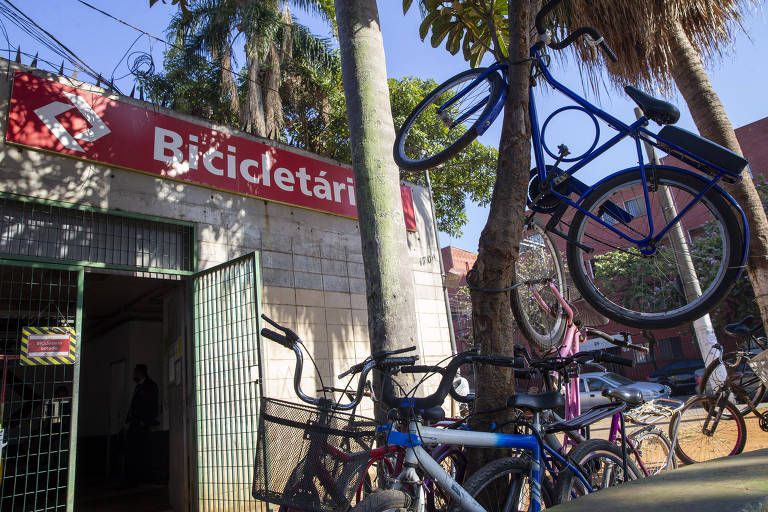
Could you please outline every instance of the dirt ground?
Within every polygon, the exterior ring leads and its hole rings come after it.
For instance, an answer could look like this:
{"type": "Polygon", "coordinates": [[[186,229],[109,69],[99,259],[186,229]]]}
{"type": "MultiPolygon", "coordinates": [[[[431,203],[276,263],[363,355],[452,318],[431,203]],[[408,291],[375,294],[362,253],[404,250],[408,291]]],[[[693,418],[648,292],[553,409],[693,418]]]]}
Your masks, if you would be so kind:
{"type": "MultiPolygon", "coordinates": [[[[703,451],[711,449],[716,453],[718,449],[716,445],[720,444],[720,450],[724,445],[727,449],[735,444],[734,439],[736,430],[733,426],[734,421],[724,421],[718,428],[713,439],[704,439],[694,420],[689,422],[682,422],[678,435],[683,446],[689,446],[693,449],[699,448],[703,451]]],[[[759,427],[758,418],[751,412],[743,417],[747,428],[747,438],[743,453],[763,448],[768,448],[768,434],[759,427]]],[[[591,430],[591,438],[607,438],[610,430],[610,417],[594,425],[591,430]]],[[[667,421],[655,424],[665,432],[669,434],[669,425],[667,421]]],[[[768,405],[764,404],[760,407],[760,412],[768,412],[768,405]]],[[[635,427],[628,423],[630,433],[635,427]]]]}

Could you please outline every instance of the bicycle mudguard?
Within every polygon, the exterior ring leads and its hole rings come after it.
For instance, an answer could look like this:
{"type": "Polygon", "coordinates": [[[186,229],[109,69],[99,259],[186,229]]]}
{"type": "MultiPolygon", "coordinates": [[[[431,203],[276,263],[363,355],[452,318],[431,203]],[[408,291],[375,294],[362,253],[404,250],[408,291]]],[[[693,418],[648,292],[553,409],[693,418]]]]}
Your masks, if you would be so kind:
{"type": "MultiPolygon", "coordinates": [[[[724,189],[719,185],[715,183],[711,188],[727,200],[741,218],[743,238],[741,266],[741,273],[745,267],[749,248],[749,226],[744,211],[735,199],[724,189]]],[[[627,173],[640,173],[640,166],[635,166],[618,171],[605,177],[586,189],[580,196],[574,205],[579,206],[591,192],[605,181],[619,175],[627,173]]],[[[700,174],[684,168],[667,165],[646,165],[646,175],[651,168],[660,169],[667,169],[676,171],[687,175],[699,181],[705,186],[709,185],[713,180],[708,179],[700,174]]]]}

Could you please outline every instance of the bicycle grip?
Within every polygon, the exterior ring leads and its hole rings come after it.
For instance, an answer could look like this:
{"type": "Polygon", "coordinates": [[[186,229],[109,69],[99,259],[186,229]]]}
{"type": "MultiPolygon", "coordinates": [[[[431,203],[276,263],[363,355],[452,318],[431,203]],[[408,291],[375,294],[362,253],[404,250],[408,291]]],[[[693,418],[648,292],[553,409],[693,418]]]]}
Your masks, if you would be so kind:
{"type": "Polygon", "coordinates": [[[613,62],[618,62],[618,59],[616,55],[607,43],[603,40],[602,42],[601,40],[600,46],[602,50],[609,59],[613,62]]]}
{"type": "Polygon", "coordinates": [[[358,363],[350,367],[349,369],[342,373],[337,376],[338,379],[341,379],[347,376],[347,375],[354,374],[361,372],[365,366],[365,362],[361,362],[363,363],[358,363]]]}
{"type": "Polygon", "coordinates": [[[613,363],[624,366],[634,367],[635,363],[634,359],[630,359],[614,355],[603,351],[599,350],[594,352],[594,362],[600,362],[613,363]]]}
{"type": "Polygon", "coordinates": [[[413,366],[415,362],[419,359],[419,355],[412,355],[414,356],[396,357],[389,358],[379,361],[377,361],[375,366],[380,369],[392,368],[402,366],[413,366]]]}
{"type": "Polygon", "coordinates": [[[430,365],[415,365],[411,366],[406,366],[400,369],[401,373],[433,373],[444,374],[444,368],[440,366],[430,365]]]}
{"type": "Polygon", "coordinates": [[[519,368],[526,368],[526,362],[523,357],[515,357],[511,358],[498,356],[477,355],[472,357],[471,361],[478,364],[486,364],[496,366],[519,368]]]}
{"type": "Polygon", "coordinates": [[[414,344],[414,346],[407,347],[399,349],[391,350],[385,350],[379,351],[371,355],[371,359],[381,359],[385,357],[414,351],[418,348],[414,344]]]}
{"type": "Polygon", "coordinates": [[[294,342],[289,341],[286,337],[274,331],[270,330],[264,327],[261,331],[261,335],[266,338],[276,342],[283,346],[287,348],[292,349],[294,345],[294,342]]]}

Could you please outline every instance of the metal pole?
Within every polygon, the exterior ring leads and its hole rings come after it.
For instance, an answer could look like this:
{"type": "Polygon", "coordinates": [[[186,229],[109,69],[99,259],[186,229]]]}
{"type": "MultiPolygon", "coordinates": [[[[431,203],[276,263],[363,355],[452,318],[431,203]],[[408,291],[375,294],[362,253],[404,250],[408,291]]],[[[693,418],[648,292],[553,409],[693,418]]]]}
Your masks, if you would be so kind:
{"type": "Polygon", "coordinates": [[[457,349],[448,292],[446,285],[446,277],[439,240],[437,223],[430,178],[429,171],[425,169],[424,174],[429,195],[433,229],[437,250],[440,269],[442,286],[444,294],[444,301],[446,310],[452,354],[456,355],[457,349]]]}
{"type": "MultiPolygon", "coordinates": [[[[684,233],[681,223],[677,222],[669,231],[669,235],[677,268],[682,282],[685,296],[689,302],[693,299],[701,295],[701,287],[692,260],[689,246],[684,233]]],[[[694,330],[702,357],[707,365],[714,357],[712,347],[718,342],[712,324],[710,315],[707,314],[693,322],[694,330]]],[[[677,210],[670,192],[666,186],[659,186],[664,221],[668,223],[677,215],[677,210]]],[[[644,140],[644,146],[650,163],[655,166],[659,165],[659,161],[653,146],[644,140]]],[[[643,117],[642,110],[636,107],[634,111],[637,118],[643,117]]],[[[724,369],[720,368],[717,375],[724,379],[725,375],[724,369]]]]}

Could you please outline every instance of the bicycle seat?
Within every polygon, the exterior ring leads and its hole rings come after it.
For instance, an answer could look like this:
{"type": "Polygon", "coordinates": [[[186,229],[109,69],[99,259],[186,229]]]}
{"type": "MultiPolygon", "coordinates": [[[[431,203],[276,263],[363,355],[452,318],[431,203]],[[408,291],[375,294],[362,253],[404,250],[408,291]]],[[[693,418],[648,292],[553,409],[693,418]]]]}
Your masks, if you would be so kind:
{"type": "Polygon", "coordinates": [[[537,394],[518,393],[509,397],[507,404],[510,407],[526,408],[535,411],[539,411],[551,409],[555,409],[564,405],[564,400],[563,395],[556,391],[537,394]]]}
{"type": "Polygon", "coordinates": [[[656,98],[632,86],[627,86],[623,89],[635,102],[641,109],[645,116],[661,125],[668,124],[674,124],[679,120],[680,112],[676,106],[668,102],[656,98]]]}
{"type": "Polygon", "coordinates": [[[445,413],[444,409],[440,406],[435,406],[421,411],[421,416],[423,420],[433,423],[445,420],[445,413]]]}
{"type": "Polygon", "coordinates": [[[738,322],[728,324],[723,327],[726,333],[737,336],[740,335],[747,335],[756,331],[762,327],[762,322],[758,320],[757,323],[750,327],[748,324],[751,324],[754,319],[754,315],[748,315],[738,322]]]}
{"type": "Polygon", "coordinates": [[[609,388],[603,390],[602,395],[611,398],[625,402],[630,406],[634,406],[641,405],[644,401],[641,392],[635,389],[625,389],[609,388]]]}

